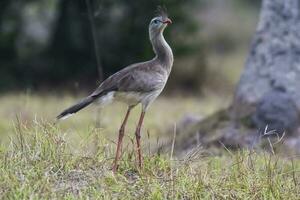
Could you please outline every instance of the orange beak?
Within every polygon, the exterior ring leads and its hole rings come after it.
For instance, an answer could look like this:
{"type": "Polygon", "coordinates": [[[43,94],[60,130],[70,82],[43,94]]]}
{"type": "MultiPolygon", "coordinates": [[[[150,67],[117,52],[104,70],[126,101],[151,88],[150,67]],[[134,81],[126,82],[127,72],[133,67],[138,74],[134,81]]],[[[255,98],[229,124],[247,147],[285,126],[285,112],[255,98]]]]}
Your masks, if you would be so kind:
{"type": "Polygon", "coordinates": [[[162,23],[167,24],[169,24],[167,25],[172,24],[172,20],[168,18],[166,18],[166,20],[162,23]]]}

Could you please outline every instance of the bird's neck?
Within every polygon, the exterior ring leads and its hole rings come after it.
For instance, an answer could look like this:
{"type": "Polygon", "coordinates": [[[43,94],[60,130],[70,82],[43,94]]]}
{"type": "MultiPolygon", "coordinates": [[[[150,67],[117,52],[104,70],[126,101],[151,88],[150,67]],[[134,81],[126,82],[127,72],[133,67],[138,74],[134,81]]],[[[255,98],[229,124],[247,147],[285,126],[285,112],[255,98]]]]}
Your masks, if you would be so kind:
{"type": "Polygon", "coordinates": [[[151,38],[150,37],[153,48],[154,52],[155,52],[156,56],[154,59],[158,60],[162,65],[165,68],[170,72],[173,64],[173,55],[172,50],[164,38],[164,37],[161,31],[160,33],[151,38]]]}

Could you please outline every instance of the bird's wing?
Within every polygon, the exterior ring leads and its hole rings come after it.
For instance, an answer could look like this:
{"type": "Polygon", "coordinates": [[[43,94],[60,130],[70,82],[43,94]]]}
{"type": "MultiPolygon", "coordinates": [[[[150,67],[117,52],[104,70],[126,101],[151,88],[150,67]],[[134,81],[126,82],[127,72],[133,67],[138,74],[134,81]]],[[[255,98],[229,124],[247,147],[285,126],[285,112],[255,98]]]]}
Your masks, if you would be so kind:
{"type": "Polygon", "coordinates": [[[120,73],[121,71],[109,77],[101,83],[99,87],[90,95],[93,97],[99,97],[104,95],[108,93],[113,91],[117,91],[118,89],[117,84],[116,84],[123,73],[120,73]]]}
{"type": "Polygon", "coordinates": [[[93,92],[91,96],[98,97],[106,94],[111,91],[130,92],[128,91],[137,92],[150,92],[159,89],[164,86],[165,83],[163,71],[161,69],[157,64],[148,62],[140,63],[127,67],[120,71],[114,74],[108,78],[93,92]]]}
{"type": "Polygon", "coordinates": [[[164,81],[162,77],[162,74],[156,71],[149,70],[142,68],[137,68],[136,70],[132,71],[122,78],[118,83],[118,91],[131,92],[140,92],[145,93],[154,91],[159,89],[164,86],[164,81]]]}

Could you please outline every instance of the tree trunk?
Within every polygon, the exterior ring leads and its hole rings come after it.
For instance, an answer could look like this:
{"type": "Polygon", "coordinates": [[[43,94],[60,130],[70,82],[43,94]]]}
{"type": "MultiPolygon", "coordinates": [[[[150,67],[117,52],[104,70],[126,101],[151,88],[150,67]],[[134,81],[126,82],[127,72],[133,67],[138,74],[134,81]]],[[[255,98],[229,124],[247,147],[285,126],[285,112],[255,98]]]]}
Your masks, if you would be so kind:
{"type": "Polygon", "coordinates": [[[274,129],[281,131],[286,130],[294,130],[298,121],[298,114],[300,110],[300,0],[264,0],[262,6],[259,23],[249,53],[244,72],[241,77],[235,96],[233,107],[233,112],[235,119],[240,119],[246,117],[250,117],[250,121],[258,128],[262,128],[267,125],[274,129]]]}
{"type": "MultiPolygon", "coordinates": [[[[260,137],[263,135],[269,137],[273,132],[268,133],[264,131],[274,130],[278,133],[287,133],[283,147],[287,147],[300,152],[299,128],[300,94],[300,0],[263,0],[260,17],[256,32],[251,45],[244,72],[239,82],[231,108],[216,113],[208,118],[191,123],[183,129],[177,127],[176,151],[179,153],[185,150],[193,148],[199,144],[204,147],[217,146],[225,146],[228,148],[261,146],[265,137],[260,137]]],[[[166,147],[170,147],[171,142],[167,143],[166,147]]],[[[279,138],[273,137],[275,140],[279,138]]]]}

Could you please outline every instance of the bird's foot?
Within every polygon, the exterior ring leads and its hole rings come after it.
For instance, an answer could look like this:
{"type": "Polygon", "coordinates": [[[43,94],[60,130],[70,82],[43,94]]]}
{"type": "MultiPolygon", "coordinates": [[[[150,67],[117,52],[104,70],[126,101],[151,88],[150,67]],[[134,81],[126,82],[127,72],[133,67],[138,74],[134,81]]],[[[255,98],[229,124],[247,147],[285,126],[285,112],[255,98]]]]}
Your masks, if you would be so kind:
{"type": "Polygon", "coordinates": [[[110,169],[112,170],[114,174],[116,173],[119,167],[119,165],[115,164],[112,165],[114,166],[110,169]]]}

